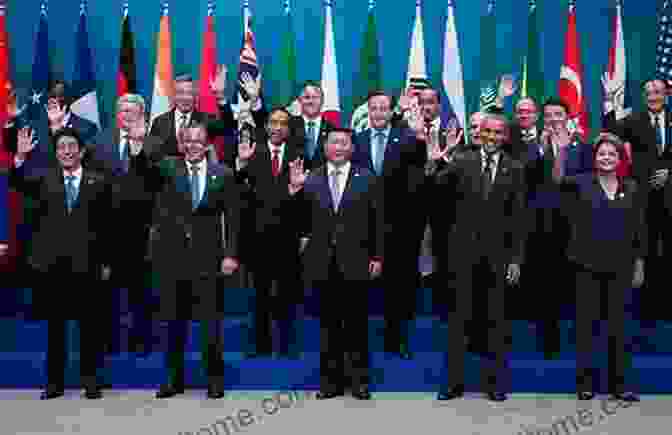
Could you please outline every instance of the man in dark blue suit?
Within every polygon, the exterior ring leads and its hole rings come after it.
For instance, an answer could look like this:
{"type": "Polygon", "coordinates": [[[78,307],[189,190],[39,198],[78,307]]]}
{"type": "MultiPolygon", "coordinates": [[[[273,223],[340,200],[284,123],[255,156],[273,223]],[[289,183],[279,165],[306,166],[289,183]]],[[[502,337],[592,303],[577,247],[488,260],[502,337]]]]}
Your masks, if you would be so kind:
{"type": "Polygon", "coordinates": [[[329,134],[324,149],[327,163],[313,171],[308,178],[301,159],[291,163],[289,193],[294,196],[298,215],[302,217],[301,240],[307,285],[320,290],[321,356],[321,384],[317,399],[327,399],[343,395],[346,384],[344,368],[344,352],[349,351],[353,372],[349,383],[354,397],[363,401],[371,398],[368,389],[367,294],[370,277],[378,275],[382,271],[384,234],[383,212],[376,178],[368,169],[351,164],[352,146],[351,129],[334,129],[329,134]]]}
{"type": "Polygon", "coordinates": [[[418,209],[421,197],[418,193],[424,177],[424,166],[427,158],[426,145],[417,141],[416,132],[408,128],[392,126],[392,97],[382,92],[373,92],[368,99],[368,105],[371,128],[361,132],[355,137],[353,162],[357,165],[368,168],[379,178],[384,197],[386,236],[385,250],[386,268],[382,281],[385,292],[385,316],[386,320],[385,347],[387,352],[398,354],[404,359],[412,358],[408,345],[408,324],[413,317],[419,277],[418,268],[418,257],[424,229],[423,213],[412,213],[418,209]]]}
{"type": "Polygon", "coordinates": [[[568,131],[567,123],[569,110],[565,102],[555,97],[546,101],[543,107],[544,127],[539,140],[528,143],[528,153],[526,161],[527,202],[529,215],[529,230],[527,243],[528,259],[525,265],[524,284],[527,297],[539,302],[538,306],[546,308],[538,311],[539,338],[543,338],[543,349],[547,357],[559,352],[560,340],[560,308],[569,301],[561,299],[562,292],[540,292],[547,285],[549,277],[553,277],[558,289],[573,287],[573,282],[567,279],[573,276],[565,255],[566,245],[570,235],[567,219],[561,208],[561,194],[552,177],[553,173],[558,171],[562,161],[564,174],[569,176],[592,171],[592,151],[590,145],[580,143],[577,137],[568,131]]]}
{"type": "Polygon", "coordinates": [[[61,80],[56,80],[50,88],[47,103],[47,114],[49,122],[49,134],[52,135],[57,131],[65,127],[74,129],[78,132],[85,144],[88,144],[98,132],[98,126],[94,123],[75,114],[71,111],[71,105],[73,100],[66,83],[61,80]]]}
{"type": "MultiPolygon", "coordinates": [[[[114,176],[115,182],[113,189],[114,215],[110,220],[110,231],[118,234],[118,240],[125,240],[123,246],[119,246],[113,256],[114,271],[109,282],[112,296],[118,297],[117,289],[128,288],[128,298],[133,324],[129,341],[130,350],[145,356],[149,350],[148,334],[151,330],[148,306],[148,291],[145,285],[147,243],[151,218],[151,210],[152,194],[143,177],[133,170],[132,161],[144,144],[151,145],[151,149],[158,149],[162,143],[158,137],[146,136],[145,105],[144,100],[140,95],[127,94],[119,98],[117,105],[117,122],[97,135],[92,141],[92,165],[114,176]]],[[[116,344],[117,338],[113,336],[120,329],[119,319],[115,317],[110,325],[111,344],[116,344]]],[[[113,305],[118,305],[119,300],[115,300],[113,305]]]]}

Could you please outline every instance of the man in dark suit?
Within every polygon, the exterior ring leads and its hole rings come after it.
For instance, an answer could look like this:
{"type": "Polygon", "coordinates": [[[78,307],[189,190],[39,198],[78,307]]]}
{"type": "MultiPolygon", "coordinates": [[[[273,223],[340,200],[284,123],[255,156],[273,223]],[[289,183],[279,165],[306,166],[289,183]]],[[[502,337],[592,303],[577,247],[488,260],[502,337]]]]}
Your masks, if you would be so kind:
{"type": "Polygon", "coordinates": [[[304,86],[301,94],[298,99],[301,110],[301,116],[294,116],[290,119],[289,138],[297,146],[302,148],[303,152],[303,156],[306,168],[315,168],[323,165],[326,161],[323,150],[324,145],[329,132],[335,128],[333,124],[321,115],[324,101],[324,94],[323,90],[318,83],[312,82],[307,82],[304,86]]]}
{"type": "MultiPolygon", "coordinates": [[[[544,124],[543,130],[538,136],[538,140],[529,142],[525,160],[527,189],[528,227],[527,242],[528,260],[524,266],[525,272],[523,280],[524,298],[535,302],[541,308],[534,313],[540,316],[529,320],[538,322],[538,344],[548,359],[560,351],[560,321],[563,306],[571,305],[572,299],[567,300],[565,292],[540,292],[548,283],[549,276],[553,276],[558,288],[569,288],[573,286],[571,266],[568,262],[565,255],[570,228],[566,215],[562,210],[561,194],[552,177],[558,171],[561,164],[566,175],[570,176],[592,171],[592,152],[590,144],[581,144],[577,136],[570,133],[567,126],[569,110],[564,101],[556,98],[550,98],[543,104],[544,124]]],[[[528,315],[527,310],[519,313],[519,315],[528,315]]]]}
{"type": "MultiPolygon", "coordinates": [[[[151,209],[152,194],[143,177],[133,171],[133,160],[145,142],[153,149],[157,149],[163,144],[159,137],[146,137],[145,103],[143,98],[136,94],[127,94],[120,97],[117,102],[117,123],[98,134],[92,141],[93,147],[91,165],[98,167],[113,176],[115,180],[113,188],[114,217],[108,221],[110,226],[109,231],[115,233],[118,240],[127,240],[124,244],[117,247],[111,256],[113,273],[109,282],[111,293],[116,298],[111,304],[118,307],[120,299],[118,289],[127,289],[129,306],[132,317],[132,327],[129,337],[129,350],[145,356],[149,354],[151,343],[149,338],[151,331],[149,290],[145,284],[145,276],[149,268],[146,260],[148,235],[151,222],[151,209]]],[[[110,325],[112,338],[121,329],[118,312],[110,325]]],[[[119,340],[115,337],[110,339],[111,344],[116,344],[119,340]]]]}
{"type": "Polygon", "coordinates": [[[99,130],[97,124],[76,115],[71,110],[71,105],[73,101],[73,97],[69,91],[66,83],[61,80],[56,80],[50,87],[47,104],[47,111],[49,122],[49,128],[51,136],[60,129],[66,127],[75,129],[79,134],[85,144],[88,144],[93,137],[97,134],[99,130]]]}
{"type": "Polygon", "coordinates": [[[256,352],[250,352],[248,356],[270,355],[272,351],[271,322],[273,318],[278,322],[280,355],[290,357],[289,340],[293,338],[297,304],[300,296],[298,223],[292,209],[287,209],[287,186],[289,182],[289,163],[302,155],[303,150],[288,140],[290,128],[290,115],[285,109],[277,108],[271,111],[265,129],[257,129],[254,143],[248,140],[240,141],[236,163],[238,181],[246,185],[250,196],[249,205],[254,222],[254,231],[250,236],[249,244],[256,247],[250,266],[253,274],[256,293],[253,327],[256,338],[256,352]],[[272,298],[272,286],[275,281],[277,294],[272,298]]]}
{"type": "Polygon", "coordinates": [[[179,148],[178,141],[179,133],[181,129],[189,125],[192,121],[196,123],[207,122],[208,115],[195,109],[198,90],[194,84],[192,77],[188,75],[178,75],[175,79],[175,96],[173,102],[173,109],[158,116],[153,120],[149,135],[160,138],[163,143],[162,149],[163,155],[181,157],[184,155],[179,148]]]}
{"type": "Polygon", "coordinates": [[[191,124],[183,132],[185,159],[168,158],[161,161],[158,166],[149,164],[155,154],[145,146],[138,162],[140,172],[157,178],[160,186],[155,208],[152,232],[152,261],[160,277],[160,305],[157,318],[168,321],[166,365],[174,374],[168,383],[162,385],[156,394],[156,398],[168,398],[184,392],[184,351],[189,320],[200,320],[207,329],[207,355],[202,358],[207,361],[208,398],[216,399],[224,396],[222,349],[220,345],[223,291],[217,284],[217,274],[232,276],[238,268],[238,260],[241,195],[232,170],[225,166],[208,161],[207,127],[203,124],[191,124]]]}
{"type": "Polygon", "coordinates": [[[539,117],[538,107],[536,101],[531,97],[526,97],[521,99],[516,103],[514,111],[515,121],[511,128],[511,139],[508,144],[508,149],[504,150],[516,160],[525,163],[528,155],[529,144],[539,142],[541,134],[538,130],[537,125],[539,117]]]}
{"type": "Polygon", "coordinates": [[[656,284],[666,282],[668,266],[672,257],[672,231],[669,224],[672,214],[672,190],[670,172],[672,168],[672,112],[664,105],[669,86],[663,79],[651,79],[643,83],[643,95],[647,108],[618,121],[613,111],[605,117],[606,128],[631,144],[632,164],[631,172],[640,187],[640,192],[646,196],[646,216],[648,231],[648,252],[645,259],[648,270],[648,278],[642,291],[645,322],[644,329],[655,329],[655,321],[671,319],[667,309],[662,309],[657,294],[660,287],[656,284]]]}
{"type": "Polygon", "coordinates": [[[456,218],[450,240],[461,255],[453,260],[456,264],[457,284],[456,304],[453,312],[449,312],[448,369],[449,387],[444,387],[439,394],[438,400],[448,400],[464,395],[465,321],[471,316],[472,306],[481,296],[487,305],[480,310],[487,312],[488,353],[494,361],[488,361],[490,366],[484,373],[484,388],[490,400],[497,401],[505,400],[506,396],[498,382],[505,363],[508,338],[505,303],[506,286],[518,282],[523,257],[524,225],[524,173],[522,165],[500,150],[509,136],[507,119],[500,115],[486,114],[481,127],[483,145],[479,151],[470,151],[458,156],[438,175],[438,183],[444,187],[446,195],[455,199],[456,218]],[[476,277],[480,277],[477,281],[479,286],[473,285],[476,277]]]}
{"type": "Polygon", "coordinates": [[[384,220],[380,194],[375,177],[369,170],[351,164],[352,147],[352,131],[347,129],[334,129],[329,134],[324,148],[327,164],[314,170],[309,177],[303,169],[303,161],[291,162],[290,194],[297,197],[297,212],[304,223],[300,231],[307,285],[320,291],[321,320],[321,384],[317,399],[326,399],[343,395],[346,384],[350,384],[354,398],[365,400],[370,398],[368,387],[368,370],[369,364],[367,339],[368,319],[366,296],[371,276],[376,276],[381,272],[384,235],[384,220]],[[344,354],[350,352],[353,373],[348,383],[344,370],[344,354]],[[345,302],[353,299],[359,300],[354,304],[345,302]]]}
{"type": "Polygon", "coordinates": [[[23,176],[22,166],[35,146],[32,130],[25,128],[19,132],[15,166],[10,175],[13,186],[38,200],[36,229],[31,266],[41,274],[33,296],[38,318],[48,319],[48,347],[46,360],[47,384],[40,398],[51,399],[64,395],[64,372],[67,359],[66,334],[66,320],[73,319],[79,320],[81,360],[80,375],[86,398],[96,399],[102,396],[96,377],[96,371],[104,343],[98,335],[98,318],[105,313],[99,302],[101,293],[99,282],[102,274],[109,275],[109,261],[107,257],[110,242],[106,224],[111,210],[111,186],[103,174],[81,166],[81,162],[85,149],[82,140],[74,129],[62,128],[53,137],[58,166],[49,170],[46,175],[36,178],[23,176]],[[58,285],[67,285],[60,290],[58,285]]]}
{"type": "Polygon", "coordinates": [[[418,142],[415,130],[391,126],[392,98],[382,92],[373,92],[368,98],[368,105],[371,128],[360,132],[355,138],[353,162],[359,166],[368,168],[378,177],[385,195],[384,201],[387,230],[385,248],[386,270],[382,279],[385,292],[385,317],[386,321],[385,342],[386,351],[400,356],[404,359],[413,358],[408,346],[408,328],[414,314],[418,281],[418,258],[424,225],[421,212],[409,214],[409,210],[420,210],[420,197],[417,193],[420,184],[418,171],[423,169],[427,157],[426,146],[418,142]]]}

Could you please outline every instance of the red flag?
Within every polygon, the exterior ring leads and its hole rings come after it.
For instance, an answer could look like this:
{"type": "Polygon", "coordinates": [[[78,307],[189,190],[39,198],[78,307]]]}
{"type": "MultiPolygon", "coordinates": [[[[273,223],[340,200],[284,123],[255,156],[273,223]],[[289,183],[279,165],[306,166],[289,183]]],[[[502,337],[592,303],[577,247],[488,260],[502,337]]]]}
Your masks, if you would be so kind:
{"type": "Polygon", "coordinates": [[[128,93],[136,93],[137,91],[135,58],[133,36],[131,30],[130,19],[128,15],[128,3],[123,4],[123,11],[120,52],[117,91],[117,95],[121,96],[128,93]]]}
{"type": "Polygon", "coordinates": [[[199,80],[199,111],[214,115],[218,115],[218,110],[216,98],[210,87],[210,82],[215,79],[217,65],[216,42],[216,36],[214,28],[214,19],[213,15],[214,9],[214,4],[208,3],[208,14],[206,20],[206,28],[203,35],[203,41],[199,80]]]}
{"type": "Polygon", "coordinates": [[[324,102],[322,116],[336,126],[340,126],[340,108],[339,85],[335,46],[335,42],[333,26],[332,5],[330,0],[325,1],[325,34],[321,84],[324,94],[324,102]]]}
{"type": "Polygon", "coordinates": [[[578,130],[580,137],[584,140],[588,137],[589,129],[589,121],[586,101],[582,83],[583,71],[582,73],[579,37],[576,25],[575,0],[569,0],[569,6],[568,25],[565,40],[564,62],[561,68],[558,90],[559,97],[568,104],[570,111],[569,116],[571,124],[578,130]]]}
{"type": "MultiPolygon", "coordinates": [[[[20,253],[20,249],[17,236],[18,223],[23,221],[23,204],[21,195],[13,190],[9,190],[7,197],[7,204],[0,204],[0,207],[6,207],[9,212],[7,217],[9,250],[6,256],[0,262],[0,271],[5,272],[15,271],[16,261],[20,253]]],[[[0,127],[4,126],[8,118],[8,107],[11,103],[9,94],[12,87],[9,74],[9,46],[8,34],[6,30],[6,6],[4,0],[0,4],[0,127]]],[[[13,157],[5,147],[3,143],[3,134],[0,134],[0,173],[4,173],[11,167],[13,157]]]]}

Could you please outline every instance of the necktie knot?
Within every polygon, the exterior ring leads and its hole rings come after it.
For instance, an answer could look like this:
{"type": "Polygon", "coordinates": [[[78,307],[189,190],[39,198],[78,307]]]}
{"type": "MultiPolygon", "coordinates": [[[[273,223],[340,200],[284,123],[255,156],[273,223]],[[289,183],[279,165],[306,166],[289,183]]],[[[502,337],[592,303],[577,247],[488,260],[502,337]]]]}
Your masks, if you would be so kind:
{"type": "Polygon", "coordinates": [[[192,175],[197,175],[199,171],[199,166],[194,164],[194,165],[191,166],[191,171],[192,175]]]}
{"type": "Polygon", "coordinates": [[[73,175],[67,175],[66,174],[65,179],[68,184],[72,184],[74,181],[76,177],[73,175]]]}

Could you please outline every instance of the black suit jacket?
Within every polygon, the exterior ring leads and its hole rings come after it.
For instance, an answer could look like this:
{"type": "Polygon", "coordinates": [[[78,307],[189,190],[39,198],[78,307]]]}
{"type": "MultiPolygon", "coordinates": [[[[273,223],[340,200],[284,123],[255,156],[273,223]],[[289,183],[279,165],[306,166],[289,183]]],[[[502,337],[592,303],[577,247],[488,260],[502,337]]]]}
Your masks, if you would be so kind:
{"type": "Polygon", "coordinates": [[[525,195],[524,171],[522,165],[502,152],[498,165],[493,186],[487,200],[483,198],[481,181],[482,161],[480,151],[470,151],[456,156],[437,176],[437,183],[444,188],[447,196],[454,198],[455,216],[455,223],[450,239],[459,255],[454,260],[466,268],[482,255],[487,256],[491,264],[502,267],[512,263],[521,265],[524,258],[525,220],[524,222],[525,195]]]}
{"type": "Polygon", "coordinates": [[[571,260],[589,269],[601,272],[615,272],[632,271],[635,258],[644,258],[647,251],[647,234],[643,196],[639,195],[636,181],[628,178],[623,180],[614,200],[608,200],[595,174],[588,173],[562,179],[561,187],[566,196],[565,208],[570,217],[571,235],[566,253],[571,260]]]}
{"type": "Polygon", "coordinates": [[[321,121],[320,129],[318,133],[317,142],[317,146],[314,154],[311,159],[307,154],[306,124],[302,116],[293,116],[290,119],[290,141],[294,142],[295,146],[299,147],[302,151],[304,159],[304,166],[306,169],[317,168],[326,163],[326,159],[324,153],[324,144],[328,136],[329,132],[336,127],[323,117],[321,121]]]}
{"type": "Polygon", "coordinates": [[[110,238],[111,222],[109,218],[112,207],[110,183],[103,173],[84,168],[77,201],[71,213],[67,212],[63,171],[59,168],[52,168],[43,176],[32,177],[24,175],[23,166],[10,170],[10,185],[16,189],[33,198],[37,201],[36,223],[33,232],[33,252],[30,261],[32,266],[39,270],[45,271],[59,264],[63,257],[70,259],[72,271],[76,273],[88,274],[99,271],[102,264],[110,264],[109,254],[111,242],[110,238]]]}
{"type": "MultiPolygon", "coordinates": [[[[156,117],[152,124],[149,135],[160,138],[162,144],[162,152],[168,156],[180,156],[177,146],[176,125],[175,126],[176,117],[175,113],[176,109],[173,109],[156,117]]],[[[194,110],[191,115],[191,122],[200,122],[208,124],[210,120],[210,118],[208,114],[194,110]]]]}
{"type": "Polygon", "coordinates": [[[348,177],[341,199],[338,211],[334,211],[326,164],[308,177],[301,193],[297,194],[297,201],[303,201],[303,207],[296,210],[303,215],[302,220],[301,236],[310,238],[303,255],[306,281],[308,286],[314,283],[325,283],[329,278],[329,267],[333,254],[346,280],[363,282],[369,279],[368,265],[370,260],[377,257],[382,260],[384,237],[384,223],[382,201],[375,176],[366,169],[352,165],[348,177]]]}
{"type": "MultiPolygon", "coordinates": [[[[208,134],[212,137],[222,137],[224,142],[223,145],[224,149],[219,152],[220,157],[222,162],[231,167],[234,167],[237,154],[237,145],[238,121],[236,120],[230,103],[226,103],[218,106],[219,112],[219,117],[215,119],[210,118],[208,125],[208,134]]],[[[268,113],[263,104],[260,109],[252,112],[252,116],[258,132],[263,132],[268,115],[268,113]]]]}
{"type": "Polygon", "coordinates": [[[243,255],[244,261],[251,261],[267,270],[282,273],[296,273],[298,261],[298,231],[299,221],[292,208],[288,207],[289,163],[301,156],[302,150],[289,142],[285,144],[285,150],[279,174],[276,178],[272,173],[272,158],[265,137],[261,136],[258,141],[255,154],[246,166],[236,173],[237,180],[244,188],[248,206],[245,213],[245,231],[249,236],[250,243],[244,247],[243,255]]]}

